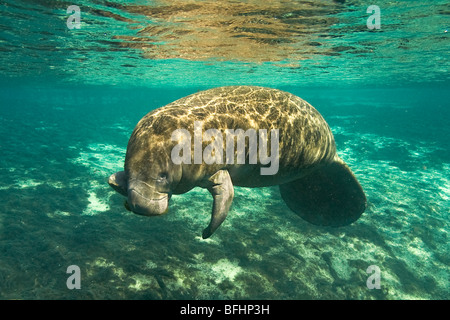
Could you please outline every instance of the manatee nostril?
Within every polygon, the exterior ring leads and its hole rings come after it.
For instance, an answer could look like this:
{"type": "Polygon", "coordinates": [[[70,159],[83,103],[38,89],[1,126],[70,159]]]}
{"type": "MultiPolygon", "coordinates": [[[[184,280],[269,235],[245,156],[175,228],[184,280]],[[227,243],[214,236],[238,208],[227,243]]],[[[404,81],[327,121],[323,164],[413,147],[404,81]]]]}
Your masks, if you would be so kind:
{"type": "Polygon", "coordinates": [[[108,184],[115,190],[119,193],[125,196],[127,196],[127,184],[126,175],[124,171],[120,171],[113,174],[108,178],[108,184]]]}

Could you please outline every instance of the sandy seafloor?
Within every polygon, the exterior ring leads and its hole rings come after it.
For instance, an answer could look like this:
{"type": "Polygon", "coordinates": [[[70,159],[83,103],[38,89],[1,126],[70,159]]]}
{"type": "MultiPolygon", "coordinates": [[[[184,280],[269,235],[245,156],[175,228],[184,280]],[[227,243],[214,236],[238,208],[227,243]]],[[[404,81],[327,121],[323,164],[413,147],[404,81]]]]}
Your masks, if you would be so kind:
{"type": "Polygon", "coordinates": [[[128,138],[137,121],[150,110],[196,91],[201,88],[182,88],[150,89],[140,88],[118,89],[103,87],[51,88],[44,86],[4,86],[1,92],[0,127],[2,139],[0,165],[0,299],[449,299],[449,250],[450,166],[448,94],[438,88],[372,89],[283,88],[306,99],[322,113],[334,132],[339,154],[350,165],[366,192],[369,206],[359,221],[349,226],[335,229],[314,226],[302,220],[288,209],[281,199],[277,187],[256,189],[236,188],[233,206],[226,221],[209,240],[201,240],[201,232],[209,222],[212,199],[207,190],[195,189],[187,194],[172,197],[169,213],[163,217],[151,218],[134,215],[124,209],[123,198],[107,185],[108,175],[122,168],[128,138]],[[66,268],[75,264],[81,269],[81,290],[68,290],[66,268]],[[381,272],[381,289],[368,289],[366,285],[369,265],[377,265],[381,272]]]}

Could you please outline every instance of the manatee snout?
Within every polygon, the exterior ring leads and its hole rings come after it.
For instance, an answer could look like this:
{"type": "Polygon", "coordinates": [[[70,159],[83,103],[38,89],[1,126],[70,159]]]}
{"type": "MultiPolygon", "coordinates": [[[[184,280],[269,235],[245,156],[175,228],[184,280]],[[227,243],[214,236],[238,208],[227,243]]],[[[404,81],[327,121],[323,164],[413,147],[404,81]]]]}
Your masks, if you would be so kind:
{"type": "Polygon", "coordinates": [[[169,195],[155,191],[150,188],[144,183],[140,181],[137,181],[132,183],[128,190],[128,198],[127,202],[130,210],[137,214],[148,216],[152,216],[161,215],[167,213],[168,209],[169,195]]]}
{"type": "Polygon", "coordinates": [[[119,193],[127,197],[127,200],[124,206],[129,210],[139,215],[152,216],[162,215],[168,212],[168,204],[170,196],[169,194],[159,192],[151,185],[145,182],[135,179],[128,179],[124,171],[120,171],[113,174],[109,177],[108,182],[111,187],[119,193]]]}
{"type": "Polygon", "coordinates": [[[108,180],[108,184],[116,191],[121,194],[125,196],[127,196],[127,181],[126,176],[124,171],[120,171],[111,175],[108,180]]]}

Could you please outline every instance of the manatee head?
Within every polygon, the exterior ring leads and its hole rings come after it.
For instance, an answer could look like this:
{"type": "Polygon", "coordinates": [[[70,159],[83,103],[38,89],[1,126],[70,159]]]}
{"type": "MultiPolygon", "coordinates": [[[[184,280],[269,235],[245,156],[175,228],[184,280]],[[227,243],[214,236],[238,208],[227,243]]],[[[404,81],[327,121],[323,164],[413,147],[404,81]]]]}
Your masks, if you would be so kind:
{"type": "Polygon", "coordinates": [[[125,163],[125,170],[117,172],[111,175],[108,182],[116,191],[127,197],[125,207],[129,210],[137,214],[149,216],[153,216],[165,214],[168,210],[168,203],[174,188],[181,178],[181,166],[173,164],[170,158],[170,148],[168,151],[161,143],[129,143],[125,163]]]}

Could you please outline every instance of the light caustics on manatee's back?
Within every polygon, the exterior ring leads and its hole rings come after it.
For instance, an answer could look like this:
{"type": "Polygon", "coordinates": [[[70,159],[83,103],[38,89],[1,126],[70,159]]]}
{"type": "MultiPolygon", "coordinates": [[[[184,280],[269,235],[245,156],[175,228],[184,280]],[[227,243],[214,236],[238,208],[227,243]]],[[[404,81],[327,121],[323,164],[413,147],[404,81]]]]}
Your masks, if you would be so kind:
{"type": "Polygon", "coordinates": [[[139,121],[130,138],[127,149],[124,170],[111,175],[108,182],[115,190],[127,197],[126,208],[136,213],[146,215],[159,215],[167,212],[169,200],[172,194],[183,194],[195,187],[207,188],[214,198],[210,224],[203,232],[203,239],[211,236],[224,220],[230,208],[234,195],[233,186],[256,187],[279,185],[282,197],[290,209],[310,223],[325,226],[345,226],[357,220],[366,208],[366,198],[362,188],[349,168],[337,155],[334,138],[328,125],[315,108],[301,98],[286,92],[270,88],[247,86],[232,86],[205,90],[180,99],[149,113],[139,121]],[[245,134],[239,147],[240,135],[229,136],[229,132],[245,134]],[[174,161],[174,153],[181,155],[174,161]],[[265,170],[270,166],[272,170],[265,170]]]}

